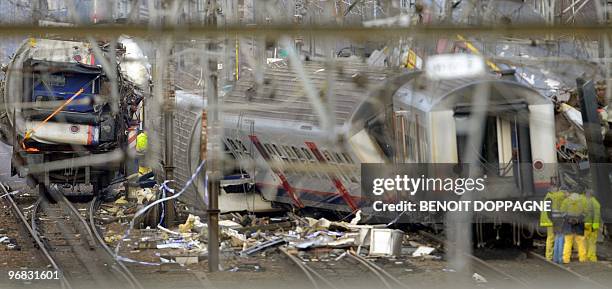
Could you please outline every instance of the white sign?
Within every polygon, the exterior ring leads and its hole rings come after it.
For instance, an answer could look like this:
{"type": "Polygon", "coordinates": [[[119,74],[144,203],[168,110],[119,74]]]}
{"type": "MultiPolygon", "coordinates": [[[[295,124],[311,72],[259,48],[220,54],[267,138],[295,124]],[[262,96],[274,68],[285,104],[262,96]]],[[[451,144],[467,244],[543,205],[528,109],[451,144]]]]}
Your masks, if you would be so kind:
{"type": "Polygon", "coordinates": [[[485,73],[485,62],[483,58],[477,55],[467,54],[441,54],[437,55],[433,55],[427,58],[425,65],[426,76],[431,79],[449,79],[469,77],[475,77],[485,73]]]}

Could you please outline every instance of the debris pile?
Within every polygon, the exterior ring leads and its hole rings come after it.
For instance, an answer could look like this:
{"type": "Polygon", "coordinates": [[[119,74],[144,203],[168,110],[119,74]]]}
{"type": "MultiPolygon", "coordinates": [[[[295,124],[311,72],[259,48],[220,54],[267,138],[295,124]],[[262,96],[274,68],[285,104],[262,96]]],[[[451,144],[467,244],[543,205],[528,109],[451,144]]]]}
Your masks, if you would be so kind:
{"type": "Polygon", "coordinates": [[[374,225],[359,224],[359,214],[350,222],[341,222],[331,221],[325,218],[316,219],[308,217],[301,217],[291,214],[282,218],[263,218],[255,219],[234,214],[234,218],[230,220],[224,220],[219,223],[222,236],[222,249],[232,252],[244,262],[252,261],[253,257],[264,256],[279,247],[290,254],[296,256],[304,262],[335,262],[343,258],[349,250],[355,254],[361,254],[374,259],[383,259],[396,264],[404,264],[409,259],[418,259],[441,260],[440,256],[436,255],[436,248],[409,239],[403,231],[394,229],[389,229],[386,224],[374,225]]]}
{"type": "Polygon", "coordinates": [[[0,235],[0,245],[6,249],[3,250],[20,250],[20,246],[18,245],[16,240],[13,238],[7,237],[9,236],[0,235]]]}
{"type": "MultiPolygon", "coordinates": [[[[222,215],[219,224],[220,245],[222,254],[227,257],[226,270],[233,272],[245,271],[256,272],[265,271],[264,266],[260,261],[272,252],[277,253],[279,248],[305,262],[336,262],[345,257],[348,252],[394,264],[405,264],[411,259],[426,260],[437,260],[441,259],[436,248],[409,238],[403,231],[389,228],[386,224],[360,224],[361,213],[357,212],[351,221],[332,221],[328,219],[299,216],[289,212],[285,215],[261,216],[234,213],[222,215]]],[[[159,224],[130,232],[129,236],[124,236],[125,228],[139,209],[158,199],[158,187],[142,189],[137,194],[138,198],[129,200],[121,197],[112,202],[100,206],[98,218],[106,224],[104,238],[108,245],[113,247],[120,243],[127,258],[143,263],[167,267],[171,265],[184,266],[195,264],[207,259],[208,226],[201,221],[199,216],[189,214],[182,223],[167,228],[159,224]]]]}

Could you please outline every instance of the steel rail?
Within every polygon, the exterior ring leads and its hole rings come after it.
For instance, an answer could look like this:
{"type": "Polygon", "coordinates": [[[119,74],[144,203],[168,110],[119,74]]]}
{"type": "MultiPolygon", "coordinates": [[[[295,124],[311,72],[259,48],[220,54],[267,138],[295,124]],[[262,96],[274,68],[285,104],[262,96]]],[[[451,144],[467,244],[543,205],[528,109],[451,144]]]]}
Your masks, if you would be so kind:
{"type": "MultiPolygon", "coordinates": [[[[312,275],[311,270],[310,270],[297,258],[289,253],[286,249],[282,247],[278,249],[283,253],[301,269],[305,273],[307,277],[314,287],[316,289],[320,289],[320,288],[317,281],[316,281],[312,275]]],[[[325,281],[325,278],[321,279],[325,281]]]]}
{"type": "MultiPolygon", "coordinates": [[[[63,272],[53,257],[52,257],[47,248],[40,238],[38,234],[28,222],[27,218],[23,214],[3,183],[0,183],[0,189],[10,204],[14,211],[22,222],[32,237],[35,241],[39,249],[52,266],[54,270],[60,273],[61,277],[60,281],[62,288],[72,289],[72,286],[64,276],[63,272]]],[[[34,222],[36,210],[40,202],[40,198],[33,208],[32,218],[32,222],[34,222]]]]}
{"type": "MultiPolygon", "coordinates": [[[[612,287],[604,285],[593,280],[592,279],[566,267],[555,263],[548,260],[544,257],[532,251],[526,251],[527,254],[543,262],[552,267],[557,269],[571,274],[583,281],[591,284],[599,288],[612,288],[612,287]]],[[[511,275],[500,270],[496,267],[481,259],[470,254],[464,254],[473,260],[484,266],[486,266],[491,269],[513,280],[528,288],[531,288],[529,282],[524,281],[517,278],[511,275]]],[[[420,234],[433,240],[437,242],[442,242],[444,241],[434,235],[424,231],[419,231],[420,234]]]]}
{"type": "Polygon", "coordinates": [[[371,271],[382,281],[386,288],[391,289],[393,289],[390,284],[385,278],[381,272],[374,267],[370,265],[368,261],[360,257],[361,256],[358,257],[349,252],[347,255],[350,257],[354,259],[363,265],[371,271]]]}
{"type": "Polygon", "coordinates": [[[394,282],[403,288],[408,289],[409,287],[398,279],[396,278],[385,270],[370,260],[367,259],[363,257],[352,251],[348,251],[347,254],[348,255],[353,258],[361,262],[362,261],[364,265],[369,266],[373,268],[384,275],[386,277],[394,282]]]}
{"type": "MultiPolygon", "coordinates": [[[[461,252],[463,256],[467,257],[477,264],[485,268],[490,270],[506,279],[509,279],[525,288],[531,288],[528,283],[513,276],[503,271],[489,263],[471,254],[465,252],[461,252]]],[[[449,242],[446,242],[438,237],[428,232],[420,230],[419,233],[424,236],[437,242],[441,244],[447,244],[453,247],[453,244],[449,242]]]]}
{"type": "Polygon", "coordinates": [[[56,200],[60,200],[75,216],[84,227],[87,232],[89,236],[88,240],[89,240],[90,249],[94,250],[95,246],[95,237],[89,225],[85,219],[80,213],[62,193],[57,190],[57,187],[53,187],[53,189],[49,188],[49,191],[53,196],[56,200]]]}
{"type": "MultiPolygon", "coordinates": [[[[383,269],[372,262],[360,256],[354,255],[354,252],[348,251],[345,253],[361,264],[377,276],[382,282],[387,289],[397,288],[393,287],[391,283],[389,283],[387,279],[391,280],[402,288],[408,288],[405,284],[400,281],[383,269]]],[[[332,289],[337,289],[338,287],[311,267],[303,263],[296,257],[289,253],[286,249],[282,247],[278,249],[283,253],[301,269],[302,269],[315,288],[321,288],[314,277],[319,278],[327,286],[332,289]]]]}
{"type": "Polygon", "coordinates": [[[91,202],[89,212],[89,224],[94,233],[95,237],[97,241],[102,247],[107,254],[109,254],[119,267],[118,272],[123,275],[126,280],[131,284],[132,288],[143,289],[145,288],[142,285],[138,280],[127,267],[124,263],[117,258],[112,249],[106,245],[95,224],[95,220],[94,215],[97,210],[99,202],[98,197],[94,197],[94,198],[91,202]]]}
{"type": "Polygon", "coordinates": [[[612,288],[611,286],[607,286],[600,283],[571,269],[569,268],[553,262],[547,259],[543,256],[533,251],[527,251],[526,253],[530,256],[531,256],[557,269],[571,274],[584,281],[596,286],[600,288],[612,288]]]}
{"type": "Polygon", "coordinates": [[[39,231],[37,229],[36,219],[35,216],[41,203],[43,199],[43,196],[39,196],[39,197],[35,203],[32,208],[31,219],[31,227],[35,232],[39,231]]]}

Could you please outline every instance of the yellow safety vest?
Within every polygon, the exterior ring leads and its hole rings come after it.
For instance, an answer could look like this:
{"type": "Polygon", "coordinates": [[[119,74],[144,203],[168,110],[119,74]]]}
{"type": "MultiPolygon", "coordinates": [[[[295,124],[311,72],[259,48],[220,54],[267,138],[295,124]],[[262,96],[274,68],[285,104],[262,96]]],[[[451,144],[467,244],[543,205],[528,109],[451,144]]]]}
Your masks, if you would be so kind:
{"type": "Polygon", "coordinates": [[[144,152],[147,150],[148,144],[148,137],[146,133],[144,132],[142,132],[137,135],[136,144],[136,151],[139,152],[144,152]]]}
{"type": "Polygon", "coordinates": [[[561,207],[561,211],[570,217],[584,217],[586,212],[587,204],[586,200],[583,196],[573,193],[563,201],[561,207]]]}
{"type": "Polygon", "coordinates": [[[587,198],[588,197],[584,196],[584,199],[586,203],[585,221],[585,225],[591,225],[591,227],[595,230],[599,229],[601,220],[600,204],[595,197],[592,196],[587,198]]]}
{"type": "Polygon", "coordinates": [[[546,211],[542,211],[540,217],[540,226],[545,227],[552,227],[553,225],[552,220],[548,217],[561,212],[561,205],[565,197],[565,193],[562,191],[555,191],[547,193],[543,201],[551,201],[551,212],[546,211]]]}

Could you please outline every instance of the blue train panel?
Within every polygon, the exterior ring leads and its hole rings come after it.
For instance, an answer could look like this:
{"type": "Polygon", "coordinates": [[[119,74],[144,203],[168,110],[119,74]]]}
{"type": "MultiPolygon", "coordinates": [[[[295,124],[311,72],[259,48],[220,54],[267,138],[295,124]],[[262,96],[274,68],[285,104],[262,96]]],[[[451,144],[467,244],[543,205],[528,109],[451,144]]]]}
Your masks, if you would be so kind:
{"type": "Polygon", "coordinates": [[[65,107],[65,111],[79,112],[84,113],[89,112],[93,112],[94,96],[100,93],[101,76],[102,72],[98,68],[94,67],[90,68],[76,65],[69,65],[62,69],[52,69],[53,72],[47,71],[40,71],[34,74],[33,80],[31,102],[42,101],[60,101],[67,100],[74,96],[82,87],[85,91],[72,100],[81,104],[72,104],[65,107]]]}

